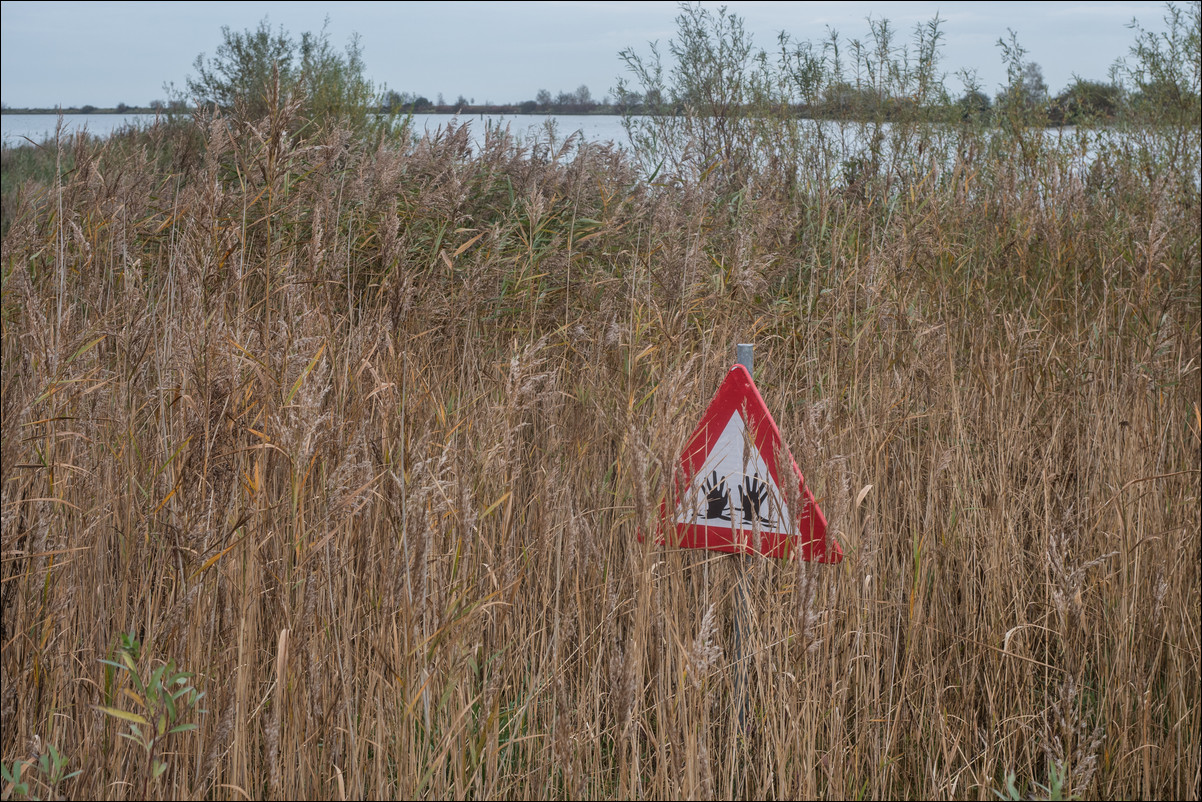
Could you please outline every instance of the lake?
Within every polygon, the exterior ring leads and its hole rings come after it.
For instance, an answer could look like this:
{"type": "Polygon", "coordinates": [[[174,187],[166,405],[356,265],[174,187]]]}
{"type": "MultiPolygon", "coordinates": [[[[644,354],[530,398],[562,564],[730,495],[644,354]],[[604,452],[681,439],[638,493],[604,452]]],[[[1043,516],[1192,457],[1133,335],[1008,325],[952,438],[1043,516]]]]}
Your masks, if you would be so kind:
{"type": "MultiPolygon", "coordinates": [[[[466,115],[420,114],[414,116],[414,130],[435,133],[456,121],[470,125],[472,146],[478,148],[488,125],[507,126],[520,143],[536,139],[545,143],[548,139],[547,127],[553,125],[556,143],[577,132],[587,142],[613,142],[628,149],[629,141],[619,115],[466,115]]],[[[1049,128],[1041,132],[1045,145],[1075,154],[1076,169],[1082,169],[1092,163],[1102,145],[1130,135],[1103,128],[1085,132],[1087,143],[1076,142],[1077,128],[1067,127],[1060,129],[1049,128]]],[[[4,146],[14,146],[26,143],[26,138],[39,142],[53,137],[60,116],[51,114],[0,114],[0,131],[4,146]]],[[[838,157],[829,163],[832,175],[842,168],[840,159],[852,157],[867,143],[866,128],[854,122],[819,121],[807,120],[803,125],[815,129],[820,128],[838,157]]],[[[156,117],[152,114],[65,114],[61,117],[66,134],[82,129],[101,138],[126,125],[150,125],[156,117]]],[[[1202,187],[1202,170],[1195,177],[1195,184],[1202,187]]],[[[956,154],[953,148],[944,154],[950,159],[956,154]]],[[[891,144],[886,139],[884,149],[887,156],[891,144]]],[[[891,126],[887,122],[883,128],[887,133],[891,126]]]]}
{"type": "MultiPolygon", "coordinates": [[[[475,139],[482,135],[486,124],[507,125],[521,141],[534,134],[545,140],[547,123],[554,123],[557,141],[577,131],[585,141],[596,142],[610,141],[625,145],[628,141],[619,116],[613,115],[464,115],[420,114],[414,116],[415,129],[433,133],[454,121],[470,123],[475,139]]],[[[15,146],[26,143],[26,138],[38,142],[53,138],[60,116],[50,114],[0,114],[0,135],[5,146],[15,146]]],[[[156,119],[154,114],[62,114],[64,133],[70,134],[82,129],[102,138],[127,125],[148,125],[156,119]]]]}

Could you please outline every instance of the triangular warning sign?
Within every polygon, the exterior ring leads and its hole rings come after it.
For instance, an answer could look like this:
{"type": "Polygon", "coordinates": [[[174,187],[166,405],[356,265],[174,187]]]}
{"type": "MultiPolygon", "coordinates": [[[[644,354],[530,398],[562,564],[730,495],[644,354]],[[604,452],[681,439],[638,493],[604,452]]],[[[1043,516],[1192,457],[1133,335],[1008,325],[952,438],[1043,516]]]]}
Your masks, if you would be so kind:
{"type": "Polygon", "coordinates": [[[779,430],[745,367],[735,364],[722,383],[685,448],[675,485],[674,514],[669,512],[669,501],[665,503],[665,518],[671,524],[668,539],[673,545],[736,553],[756,553],[777,558],[798,554],[802,560],[834,563],[843,560],[840,545],[826,536],[827,524],[788,449],[782,443],[779,430]]]}

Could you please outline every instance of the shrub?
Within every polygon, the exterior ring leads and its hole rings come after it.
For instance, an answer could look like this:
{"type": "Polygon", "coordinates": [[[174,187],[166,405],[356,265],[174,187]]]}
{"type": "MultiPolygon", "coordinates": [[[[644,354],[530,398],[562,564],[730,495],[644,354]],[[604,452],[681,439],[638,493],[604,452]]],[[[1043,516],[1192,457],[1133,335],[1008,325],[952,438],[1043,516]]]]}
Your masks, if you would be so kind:
{"type": "Polygon", "coordinates": [[[383,103],[383,97],[366,77],[361,44],[356,34],[341,53],[335,48],[325,27],[320,33],[304,32],[297,40],[281,27],[274,31],[264,19],[255,30],[236,31],[222,27],[222,42],[212,57],[199,55],[194,64],[196,75],[187,79],[187,92],[195,103],[234,111],[249,119],[264,117],[281,102],[293,101],[299,104],[298,119],[307,124],[321,126],[339,122],[360,130],[371,127],[375,121],[374,112],[383,103]]]}

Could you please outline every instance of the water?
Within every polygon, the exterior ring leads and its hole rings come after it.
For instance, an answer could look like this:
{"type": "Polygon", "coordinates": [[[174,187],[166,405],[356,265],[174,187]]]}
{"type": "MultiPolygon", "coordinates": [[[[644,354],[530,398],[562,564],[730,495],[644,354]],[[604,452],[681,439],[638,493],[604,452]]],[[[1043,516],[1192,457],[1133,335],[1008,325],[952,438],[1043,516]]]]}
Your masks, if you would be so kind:
{"type": "MultiPolygon", "coordinates": [[[[474,144],[479,144],[487,125],[508,126],[512,134],[521,142],[535,135],[545,142],[547,122],[555,124],[557,142],[578,131],[583,140],[591,142],[613,142],[624,144],[628,141],[619,116],[613,115],[464,115],[423,114],[413,116],[414,131],[434,133],[454,122],[470,125],[474,144]]],[[[40,142],[53,137],[60,117],[52,114],[0,114],[0,135],[5,146],[27,145],[27,139],[40,142]]],[[[63,114],[62,118],[65,136],[83,129],[92,135],[104,138],[125,125],[147,126],[155,120],[154,114],[63,114]]]]}
{"type": "MultiPolygon", "coordinates": [[[[0,135],[4,146],[16,146],[27,143],[26,138],[36,143],[53,138],[59,119],[59,115],[49,114],[0,114],[0,135]]],[[[154,121],[156,115],[150,114],[62,114],[64,136],[69,136],[82,129],[95,136],[105,138],[126,124],[148,125],[154,121]]]]}
{"type": "Polygon", "coordinates": [[[508,127],[512,135],[519,141],[523,142],[536,137],[545,143],[548,138],[548,124],[553,125],[557,143],[570,135],[578,133],[582,140],[595,143],[612,142],[622,145],[629,143],[622,123],[622,117],[615,115],[453,115],[430,114],[426,115],[414,115],[414,130],[434,133],[454,122],[470,124],[474,144],[478,145],[483,136],[486,126],[508,127]]]}
{"type": "MultiPolygon", "coordinates": [[[[546,144],[549,139],[548,125],[553,126],[556,144],[577,133],[582,141],[597,143],[612,142],[623,148],[630,145],[619,115],[464,115],[422,114],[413,117],[414,132],[434,134],[453,123],[470,125],[472,147],[479,148],[488,125],[507,127],[518,142],[528,142],[534,139],[546,144]]],[[[52,139],[60,116],[51,114],[0,114],[0,135],[5,146],[15,146],[52,139]]],[[[1075,128],[1043,130],[1041,138],[1056,150],[1076,151],[1075,168],[1079,170],[1091,165],[1103,145],[1132,136],[1104,129],[1088,132],[1088,142],[1074,145],[1075,128]]],[[[802,125],[821,130],[830,148],[840,157],[828,163],[834,178],[841,168],[840,159],[858,155],[868,140],[868,129],[858,124],[807,120],[802,125]]],[[[125,125],[149,126],[157,116],[152,114],[63,114],[62,119],[65,137],[81,129],[102,139],[125,125]]],[[[886,137],[883,154],[887,159],[891,145],[888,134],[892,126],[887,123],[882,127],[886,137]]],[[[1202,171],[1195,174],[1195,184],[1202,187],[1202,171]]],[[[942,130],[942,135],[954,138],[954,130],[942,130]]],[[[951,159],[954,151],[947,149],[944,157],[951,159]]]]}

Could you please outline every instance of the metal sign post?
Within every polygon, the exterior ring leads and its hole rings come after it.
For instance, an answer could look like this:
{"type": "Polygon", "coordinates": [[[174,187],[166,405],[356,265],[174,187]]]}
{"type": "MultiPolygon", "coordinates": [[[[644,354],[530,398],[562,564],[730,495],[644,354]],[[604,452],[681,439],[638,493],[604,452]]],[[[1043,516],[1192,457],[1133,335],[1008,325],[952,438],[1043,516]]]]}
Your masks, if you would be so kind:
{"type": "Polygon", "coordinates": [[[682,452],[673,487],[660,506],[665,521],[657,535],[657,542],[736,555],[732,651],[736,671],[733,703],[737,709],[738,739],[745,743],[750,730],[748,681],[754,620],[751,613],[748,560],[751,556],[833,563],[843,560],[842,548],[828,535],[826,521],[753,380],[753,345],[737,344],[737,363],[730,368],[682,452]]]}
{"type": "MultiPolygon", "coordinates": [[[[750,634],[750,616],[747,583],[747,566],[748,554],[735,554],[737,578],[734,605],[734,637],[733,648],[736,665],[735,703],[737,707],[740,735],[747,736],[747,714],[748,656],[745,644],[750,634]]],[[[753,375],[753,344],[737,344],[737,362],[745,368],[749,375],[753,375]]]]}

